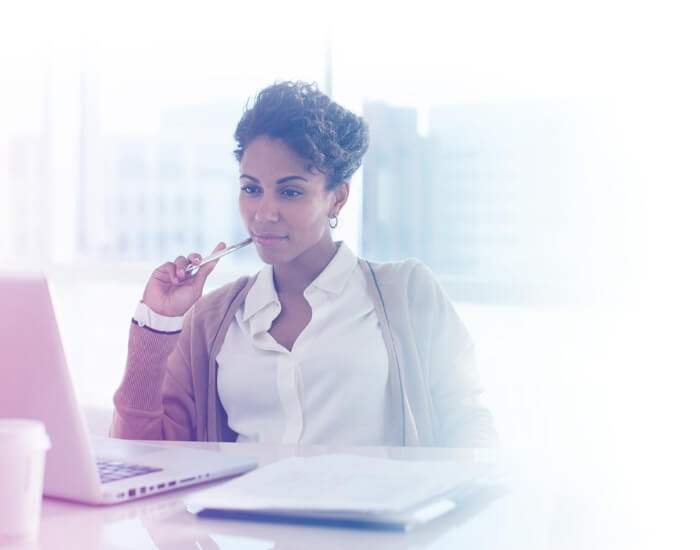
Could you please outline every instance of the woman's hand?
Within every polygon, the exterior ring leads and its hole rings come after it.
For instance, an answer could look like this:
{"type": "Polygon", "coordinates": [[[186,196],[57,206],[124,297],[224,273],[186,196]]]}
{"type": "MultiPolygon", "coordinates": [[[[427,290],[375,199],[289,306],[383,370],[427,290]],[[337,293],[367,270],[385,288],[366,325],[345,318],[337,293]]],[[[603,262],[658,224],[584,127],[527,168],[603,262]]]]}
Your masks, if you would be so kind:
{"type": "MultiPolygon", "coordinates": [[[[201,297],[206,279],[216,266],[218,260],[209,262],[197,270],[195,274],[185,272],[185,267],[190,263],[198,265],[202,258],[200,254],[192,253],[187,258],[180,256],[172,262],[167,262],[156,269],[151,276],[147,283],[142,300],[149,308],[160,315],[169,316],[182,316],[201,297]]],[[[224,243],[219,243],[213,252],[219,251],[227,247],[224,243]]]]}

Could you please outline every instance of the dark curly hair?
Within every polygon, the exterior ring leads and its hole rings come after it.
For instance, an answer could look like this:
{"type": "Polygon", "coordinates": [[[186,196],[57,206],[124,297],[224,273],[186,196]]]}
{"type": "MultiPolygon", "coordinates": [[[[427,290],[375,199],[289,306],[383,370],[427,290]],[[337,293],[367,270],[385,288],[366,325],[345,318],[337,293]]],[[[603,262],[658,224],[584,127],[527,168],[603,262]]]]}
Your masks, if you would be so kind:
{"type": "Polygon", "coordinates": [[[369,130],[364,120],[331,100],[328,96],[319,91],[315,84],[288,81],[273,84],[259,92],[252,107],[247,107],[234,133],[238,148],[233,152],[239,163],[246,148],[257,137],[263,135],[273,138],[280,138],[300,156],[310,161],[310,169],[314,168],[326,175],[326,190],[332,189],[342,182],[348,180],[359,167],[369,144],[369,130]]]}

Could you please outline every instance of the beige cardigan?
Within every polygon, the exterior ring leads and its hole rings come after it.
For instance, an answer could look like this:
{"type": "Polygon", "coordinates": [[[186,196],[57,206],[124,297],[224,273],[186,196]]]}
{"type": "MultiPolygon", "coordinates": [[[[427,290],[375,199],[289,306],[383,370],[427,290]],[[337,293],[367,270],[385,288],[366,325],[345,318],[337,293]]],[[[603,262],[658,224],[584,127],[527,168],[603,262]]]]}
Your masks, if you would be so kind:
{"type": "MultiPolygon", "coordinates": [[[[379,264],[360,260],[376,310],[389,358],[391,408],[401,420],[403,444],[476,447],[494,445],[496,438],[489,411],[479,404],[480,387],[474,362],[473,343],[456,312],[427,268],[417,260],[379,264]]],[[[161,440],[235,441],[237,434],[229,428],[226,415],[218,396],[216,358],[222,346],[228,327],[256,277],[243,277],[199,299],[186,314],[182,331],[175,333],[163,333],[131,323],[126,371],[114,398],[115,409],[110,435],[121,438],[161,440]]]]}

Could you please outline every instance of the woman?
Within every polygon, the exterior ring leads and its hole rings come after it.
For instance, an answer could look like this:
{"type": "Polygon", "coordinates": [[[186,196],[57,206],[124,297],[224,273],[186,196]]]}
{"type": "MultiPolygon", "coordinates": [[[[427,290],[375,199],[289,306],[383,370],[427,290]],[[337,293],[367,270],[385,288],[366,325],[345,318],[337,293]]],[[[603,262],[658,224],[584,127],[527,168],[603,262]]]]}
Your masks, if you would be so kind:
{"type": "Polygon", "coordinates": [[[472,342],[453,308],[427,269],[418,260],[379,264],[360,259],[342,242],[333,242],[331,232],[350,194],[349,179],[359,166],[369,143],[365,121],[333,102],[310,84],[285,82],[263,89],[238,123],[236,156],[240,164],[240,213],[265,268],[252,277],[243,277],[203,297],[202,289],[216,262],[203,265],[195,274],[184,272],[188,263],[199,265],[201,255],[182,256],[157,268],[149,280],[131,326],[126,373],[116,393],[112,435],[125,438],[315,444],[482,446],[495,441],[489,412],[480,405],[472,342]]]}

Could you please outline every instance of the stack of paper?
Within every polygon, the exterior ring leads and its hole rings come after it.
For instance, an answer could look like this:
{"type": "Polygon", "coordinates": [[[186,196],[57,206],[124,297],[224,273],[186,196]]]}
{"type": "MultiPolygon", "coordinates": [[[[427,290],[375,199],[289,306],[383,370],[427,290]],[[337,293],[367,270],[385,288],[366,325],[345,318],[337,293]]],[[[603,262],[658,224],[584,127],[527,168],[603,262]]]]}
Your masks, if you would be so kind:
{"type": "Polygon", "coordinates": [[[187,504],[202,515],[230,517],[311,520],[335,520],[342,522],[374,523],[404,527],[427,521],[452,509],[455,505],[450,496],[474,487],[487,470],[485,465],[464,461],[414,461],[374,458],[354,455],[331,454],[312,457],[293,457],[276,462],[212,488],[195,493],[187,499],[187,504]]]}

